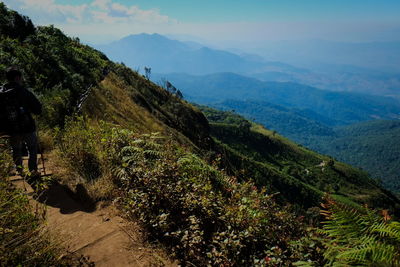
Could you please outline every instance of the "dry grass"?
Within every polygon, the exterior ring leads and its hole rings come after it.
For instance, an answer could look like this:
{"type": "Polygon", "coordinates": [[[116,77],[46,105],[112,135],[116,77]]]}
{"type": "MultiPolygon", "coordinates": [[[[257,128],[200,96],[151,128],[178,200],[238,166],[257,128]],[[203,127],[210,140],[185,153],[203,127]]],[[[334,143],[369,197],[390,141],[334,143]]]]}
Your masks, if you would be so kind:
{"type": "Polygon", "coordinates": [[[115,194],[116,189],[111,177],[108,173],[107,175],[103,175],[99,178],[93,181],[84,183],[84,186],[88,191],[90,198],[96,200],[111,200],[115,198],[116,192],[115,194]]]}
{"type": "Polygon", "coordinates": [[[48,168],[52,170],[53,175],[53,179],[58,180],[61,184],[66,185],[70,188],[72,192],[76,193],[76,189],[78,185],[82,186],[86,189],[89,196],[91,200],[96,201],[107,201],[111,200],[115,197],[115,193],[116,189],[114,183],[113,183],[111,174],[107,173],[101,175],[103,176],[91,181],[87,181],[71,168],[66,162],[62,155],[58,149],[54,149],[48,156],[48,168]]]}
{"type": "Polygon", "coordinates": [[[133,100],[134,96],[141,94],[125,88],[127,86],[117,79],[114,74],[110,74],[100,85],[99,87],[94,88],[83,109],[84,113],[93,118],[105,120],[120,125],[125,128],[138,130],[140,132],[165,132],[165,126],[146,109],[136,104],[133,100]]]}

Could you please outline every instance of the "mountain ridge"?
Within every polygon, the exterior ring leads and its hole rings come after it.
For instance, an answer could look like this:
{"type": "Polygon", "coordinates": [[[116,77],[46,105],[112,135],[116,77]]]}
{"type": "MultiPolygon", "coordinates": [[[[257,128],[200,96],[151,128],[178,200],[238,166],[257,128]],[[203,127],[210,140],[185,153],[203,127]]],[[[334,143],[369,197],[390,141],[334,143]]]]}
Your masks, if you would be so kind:
{"type": "MultiPolygon", "coordinates": [[[[161,244],[184,265],[211,266],[291,265],[297,262],[326,262],[324,254],[332,239],[319,235],[317,245],[310,245],[315,239],[308,228],[317,224],[320,216],[319,204],[323,201],[330,205],[345,203],[352,206],[353,214],[366,210],[362,205],[366,204],[395,212],[399,211],[400,200],[382,188],[364,172],[304,148],[275,133],[235,115],[208,109],[205,113],[213,113],[216,121],[206,120],[204,113],[177,94],[153,83],[145,77],[121,64],[113,63],[103,53],[80,43],[78,38],[69,38],[54,26],[30,27],[29,19],[7,9],[4,4],[0,3],[0,18],[7,22],[0,25],[0,51],[4,57],[0,69],[3,73],[7,65],[18,64],[28,83],[43,102],[43,116],[39,118],[39,135],[44,148],[57,158],[52,179],[45,179],[39,183],[47,193],[51,188],[46,187],[57,181],[65,185],[67,189],[87,203],[103,201],[107,204],[115,203],[124,217],[143,226],[147,235],[161,244]],[[323,200],[325,192],[332,193],[335,200],[323,200]]],[[[1,206],[1,228],[6,229],[0,237],[8,245],[6,250],[0,250],[0,258],[13,261],[9,265],[20,265],[33,257],[46,265],[55,265],[49,261],[63,258],[55,255],[41,254],[30,241],[37,238],[45,219],[42,213],[34,215],[24,192],[16,191],[12,194],[3,194],[9,191],[8,171],[12,170],[12,160],[5,141],[0,139],[1,206]],[[35,218],[35,227],[21,228],[19,222],[30,221],[35,218]],[[10,205],[16,206],[13,210],[28,209],[14,214],[7,209],[10,205]]]]}
{"type": "MultiPolygon", "coordinates": [[[[95,46],[116,61],[123,62],[133,69],[138,69],[151,66],[153,72],[162,73],[184,72],[190,74],[200,75],[218,72],[233,72],[266,81],[287,82],[293,82],[308,85],[326,90],[355,92],[400,98],[400,86],[399,73],[367,68],[344,63],[331,64],[317,63],[307,66],[300,64],[291,65],[291,61],[279,60],[272,55],[262,57],[258,55],[250,54],[232,49],[210,48],[205,45],[175,40],[171,37],[166,37],[160,34],[130,35],[131,42],[125,43],[123,51],[130,53],[123,53],[120,48],[121,40],[115,41],[111,44],[95,46]],[[200,52],[206,46],[208,51],[200,52]],[[176,49],[171,49],[174,45],[176,49]]],[[[287,53],[296,50],[292,47],[283,51],[287,53]]],[[[380,50],[374,50],[375,55],[380,50]]]]}
{"type": "Polygon", "coordinates": [[[163,78],[167,79],[178,88],[192,101],[207,104],[217,103],[224,100],[244,100],[263,101],[288,108],[307,109],[322,115],[330,119],[332,123],[345,124],[378,118],[387,119],[396,119],[400,118],[400,102],[392,98],[375,96],[357,93],[337,92],[321,90],[310,86],[295,83],[281,82],[265,82],[245,76],[233,73],[217,73],[208,75],[170,74],[161,74],[153,75],[153,80],[157,81],[163,78]]]}

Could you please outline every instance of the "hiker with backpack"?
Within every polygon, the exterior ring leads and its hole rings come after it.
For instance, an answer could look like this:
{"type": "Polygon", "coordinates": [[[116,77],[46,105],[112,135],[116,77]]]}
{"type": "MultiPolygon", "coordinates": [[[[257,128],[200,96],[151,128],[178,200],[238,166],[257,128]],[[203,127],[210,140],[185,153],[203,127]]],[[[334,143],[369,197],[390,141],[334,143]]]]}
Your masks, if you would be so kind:
{"type": "Polygon", "coordinates": [[[29,184],[34,185],[40,180],[40,174],[38,171],[37,161],[38,143],[36,132],[36,126],[32,114],[38,115],[41,114],[42,109],[42,105],[32,92],[31,92],[23,86],[23,79],[22,72],[14,68],[10,68],[6,74],[7,83],[0,88],[0,132],[8,136],[12,150],[13,159],[18,173],[23,177],[23,162],[22,157],[24,145],[27,148],[29,155],[28,165],[29,173],[27,180],[29,184]]]}

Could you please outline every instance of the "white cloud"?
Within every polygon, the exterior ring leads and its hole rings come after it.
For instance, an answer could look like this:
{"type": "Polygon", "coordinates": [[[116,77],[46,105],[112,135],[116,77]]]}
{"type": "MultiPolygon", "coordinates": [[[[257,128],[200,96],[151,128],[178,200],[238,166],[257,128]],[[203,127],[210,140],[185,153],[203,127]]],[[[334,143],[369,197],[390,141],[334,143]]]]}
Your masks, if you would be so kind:
{"type": "Polygon", "coordinates": [[[158,9],[148,9],[146,10],[134,5],[124,5],[113,1],[115,0],[93,0],[87,4],[78,5],[58,4],[56,0],[3,0],[6,5],[31,18],[35,24],[44,25],[53,24],[72,36],[76,36],[87,42],[97,43],[110,41],[132,34],[146,32],[167,32],[171,31],[171,26],[179,24],[176,20],[164,15],[158,9]]]}
{"type": "Polygon", "coordinates": [[[62,5],[58,4],[53,0],[5,0],[4,3],[12,8],[17,10],[26,15],[30,16],[36,22],[42,24],[56,24],[62,22],[67,22],[72,23],[74,22],[79,23],[83,21],[85,16],[85,12],[87,9],[88,5],[85,4],[76,6],[68,5],[62,5]]]}
{"type": "Polygon", "coordinates": [[[116,3],[110,0],[94,0],[89,4],[75,5],[57,4],[56,0],[5,0],[4,3],[12,8],[29,16],[33,19],[35,23],[44,24],[53,24],[57,25],[68,24],[73,24],[114,23],[148,23],[153,24],[174,22],[174,20],[162,14],[156,9],[145,10],[133,5],[129,6],[116,3]]]}
{"type": "Polygon", "coordinates": [[[96,7],[104,10],[107,9],[107,8],[111,2],[111,0],[95,0],[90,4],[94,7],[96,7]]]}
{"type": "Polygon", "coordinates": [[[72,36],[76,36],[89,43],[103,43],[115,40],[131,34],[135,34],[144,32],[151,33],[184,35],[188,34],[198,36],[213,43],[218,43],[225,46],[242,45],[248,47],[257,45],[266,41],[313,39],[344,40],[349,41],[356,40],[367,41],[372,39],[387,40],[398,39],[399,28],[398,23],[394,25],[382,25],[377,28],[376,23],[334,22],[329,23],[322,21],[294,21],[286,22],[282,21],[246,22],[193,23],[181,22],[163,14],[158,9],[142,9],[137,6],[117,3],[113,0],[93,0],[89,3],[76,6],[65,4],[58,4],[56,0],[2,0],[6,5],[32,18],[35,24],[43,25],[53,24],[72,36]]]}

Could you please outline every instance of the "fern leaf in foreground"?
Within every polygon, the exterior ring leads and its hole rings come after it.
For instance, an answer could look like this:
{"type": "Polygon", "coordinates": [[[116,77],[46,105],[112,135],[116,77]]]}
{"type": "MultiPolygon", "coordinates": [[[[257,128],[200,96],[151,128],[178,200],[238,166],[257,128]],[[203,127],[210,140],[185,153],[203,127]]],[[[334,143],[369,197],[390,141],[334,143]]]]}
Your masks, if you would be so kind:
{"type": "Polygon", "coordinates": [[[331,265],[336,266],[400,266],[400,223],[392,220],[386,216],[382,217],[374,211],[366,207],[359,210],[354,209],[334,201],[328,197],[325,204],[322,205],[324,209],[321,213],[328,219],[320,232],[328,237],[325,245],[327,249],[324,255],[331,265]]]}

